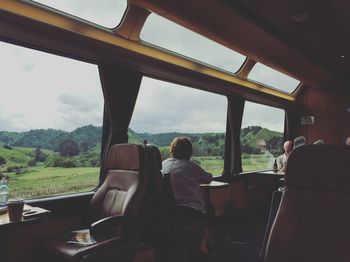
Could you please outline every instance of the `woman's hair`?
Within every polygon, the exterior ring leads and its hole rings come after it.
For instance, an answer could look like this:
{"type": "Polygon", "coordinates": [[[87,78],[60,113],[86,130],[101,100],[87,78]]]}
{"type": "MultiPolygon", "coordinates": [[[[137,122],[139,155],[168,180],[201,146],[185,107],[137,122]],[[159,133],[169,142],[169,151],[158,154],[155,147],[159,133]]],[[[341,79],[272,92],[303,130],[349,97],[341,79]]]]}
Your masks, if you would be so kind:
{"type": "Polygon", "coordinates": [[[170,153],[171,157],[179,159],[184,159],[189,160],[191,157],[193,153],[192,143],[191,142],[189,138],[185,137],[178,137],[174,138],[170,146],[170,153]]]}

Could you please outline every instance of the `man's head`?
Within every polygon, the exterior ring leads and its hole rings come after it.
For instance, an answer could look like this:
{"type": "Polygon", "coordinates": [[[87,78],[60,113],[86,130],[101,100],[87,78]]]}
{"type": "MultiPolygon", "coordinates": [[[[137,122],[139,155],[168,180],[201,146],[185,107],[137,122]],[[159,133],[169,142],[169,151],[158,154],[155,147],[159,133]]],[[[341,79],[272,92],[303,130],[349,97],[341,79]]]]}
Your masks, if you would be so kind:
{"type": "Polygon", "coordinates": [[[170,146],[170,151],[171,157],[179,159],[184,159],[189,160],[191,157],[193,153],[192,143],[191,142],[189,138],[185,137],[177,137],[176,139],[175,137],[170,146]]]}
{"type": "Polygon", "coordinates": [[[294,144],[293,141],[286,141],[283,146],[284,151],[287,156],[292,152],[294,144]]]}

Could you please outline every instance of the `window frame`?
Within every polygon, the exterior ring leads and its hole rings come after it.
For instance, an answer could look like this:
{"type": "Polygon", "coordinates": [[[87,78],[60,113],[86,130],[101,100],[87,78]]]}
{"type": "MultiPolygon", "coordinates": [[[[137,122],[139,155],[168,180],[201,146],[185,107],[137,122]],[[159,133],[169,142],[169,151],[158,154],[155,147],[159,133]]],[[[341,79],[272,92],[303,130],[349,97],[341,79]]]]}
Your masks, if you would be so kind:
{"type": "MultiPolygon", "coordinates": [[[[244,105],[242,113],[242,121],[243,123],[244,110],[246,102],[249,102],[264,106],[267,106],[272,108],[279,109],[284,111],[283,128],[282,138],[282,142],[286,141],[289,137],[288,118],[288,109],[282,106],[274,106],[269,104],[245,99],[244,101],[244,105]]],[[[250,170],[244,171],[243,168],[242,153],[241,146],[240,133],[241,135],[242,126],[240,126],[240,131],[238,139],[238,142],[240,146],[240,153],[239,157],[240,163],[240,169],[241,171],[237,173],[234,173],[234,175],[242,175],[255,173],[259,172],[272,170],[272,166],[271,165],[271,169],[266,169],[250,170]]],[[[236,160],[235,163],[237,162],[236,160]]]]}
{"type": "MultiPolygon", "coordinates": [[[[217,92],[206,90],[193,86],[191,86],[185,83],[181,82],[176,82],[172,80],[166,79],[167,78],[156,77],[152,75],[142,74],[142,78],[146,77],[155,80],[165,82],[171,84],[180,85],[185,88],[188,89],[198,90],[203,92],[221,96],[226,98],[227,105],[226,108],[226,118],[225,131],[221,133],[225,135],[224,160],[223,158],[223,169],[219,175],[214,175],[214,179],[218,179],[225,176],[230,172],[224,169],[226,168],[228,162],[230,162],[226,153],[228,144],[227,145],[228,137],[228,130],[230,129],[228,121],[228,112],[229,104],[228,95],[217,92]]],[[[134,109],[131,116],[130,121],[131,122],[135,109],[137,101],[138,100],[136,98],[134,109]]],[[[142,83],[140,83],[140,87],[139,87],[141,90],[142,83]]],[[[139,94],[138,93],[137,98],[138,98],[139,94]]],[[[187,133],[185,132],[180,132],[183,133],[187,133]]],[[[211,133],[209,132],[204,132],[207,133],[211,133]]]]}
{"type": "Polygon", "coordinates": [[[168,53],[173,55],[190,61],[210,68],[230,75],[237,76],[237,75],[243,67],[245,63],[249,58],[238,52],[216,41],[215,41],[208,37],[196,32],[177,23],[169,19],[159,15],[151,12],[147,17],[145,20],[140,32],[139,42],[143,44],[144,45],[157,49],[163,52],[168,53]],[[222,68],[219,67],[201,60],[179,53],[175,51],[159,45],[146,41],[141,38],[141,33],[146,23],[148,18],[153,14],[159,16],[164,19],[168,20],[168,21],[177,25],[178,26],[190,31],[199,36],[207,39],[212,42],[216,44],[232,51],[240,55],[244,58],[241,64],[238,66],[236,71],[230,71],[226,69],[222,68]]]}
{"type": "Polygon", "coordinates": [[[302,85],[302,81],[301,81],[290,76],[280,71],[266,65],[262,63],[258,62],[256,62],[252,68],[250,70],[247,75],[247,80],[249,81],[260,85],[279,92],[284,93],[288,95],[295,95],[299,89],[302,85]],[[286,76],[295,80],[299,82],[292,92],[289,92],[279,88],[275,86],[272,86],[268,84],[249,78],[249,76],[257,65],[261,65],[270,69],[273,71],[275,71],[280,74],[286,76]]]}
{"type": "Polygon", "coordinates": [[[102,129],[101,139],[100,166],[98,172],[98,182],[96,186],[87,191],[77,192],[70,192],[54,195],[40,196],[36,197],[24,198],[25,202],[32,203],[44,203],[48,201],[66,199],[74,197],[75,198],[79,198],[93,194],[97,190],[101,184],[101,178],[104,171],[102,163],[104,163],[103,158],[107,151],[107,147],[109,138],[104,136],[110,135],[108,127],[110,126],[109,112],[106,108],[105,90],[99,70],[99,63],[89,60],[59,52],[57,52],[36,46],[32,45],[27,45],[20,43],[16,41],[12,41],[1,39],[0,38],[0,42],[11,45],[21,48],[25,48],[31,50],[37,51],[42,53],[80,62],[90,64],[96,66],[97,74],[99,80],[103,99],[103,112],[101,129],[102,129]],[[105,141],[105,143],[102,142],[105,141]]]}
{"type": "Polygon", "coordinates": [[[127,0],[126,0],[127,4],[127,5],[123,14],[120,19],[119,23],[116,26],[112,27],[108,27],[86,19],[87,18],[80,17],[74,14],[69,13],[51,6],[47,5],[36,0],[28,0],[26,3],[37,7],[53,13],[61,15],[82,23],[88,24],[105,31],[112,32],[121,27],[130,8],[131,3],[127,0]]]}

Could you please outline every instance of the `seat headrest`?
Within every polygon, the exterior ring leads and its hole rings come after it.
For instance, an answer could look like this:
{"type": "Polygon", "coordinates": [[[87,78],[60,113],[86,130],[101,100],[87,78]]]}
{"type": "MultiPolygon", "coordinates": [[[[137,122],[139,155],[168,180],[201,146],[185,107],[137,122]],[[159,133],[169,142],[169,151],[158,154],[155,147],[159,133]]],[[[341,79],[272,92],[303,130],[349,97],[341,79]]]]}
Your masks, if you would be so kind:
{"type": "Polygon", "coordinates": [[[350,146],[322,145],[304,145],[306,146],[299,147],[293,150],[288,159],[285,176],[286,180],[285,181],[287,187],[297,187],[306,189],[328,191],[345,192],[350,194],[350,146]]]}
{"type": "Polygon", "coordinates": [[[306,145],[307,141],[306,143],[306,138],[304,136],[300,136],[294,139],[294,149],[301,146],[306,145]]]}
{"type": "Polygon", "coordinates": [[[135,170],[139,170],[140,166],[140,149],[138,145],[132,144],[115,144],[110,147],[107,155],[106,164],[106,169],[114,169],[135,170]]]}
{"type": "Polygon", "coordinates": [[[152,158],[151,160],[153,164],[155,169],[160,170],[162,169],[162,165],[161,154],[159,150],[156,146],[152,145],[146,145],[149,147],[150,151],[150,157],[152,158]]]}

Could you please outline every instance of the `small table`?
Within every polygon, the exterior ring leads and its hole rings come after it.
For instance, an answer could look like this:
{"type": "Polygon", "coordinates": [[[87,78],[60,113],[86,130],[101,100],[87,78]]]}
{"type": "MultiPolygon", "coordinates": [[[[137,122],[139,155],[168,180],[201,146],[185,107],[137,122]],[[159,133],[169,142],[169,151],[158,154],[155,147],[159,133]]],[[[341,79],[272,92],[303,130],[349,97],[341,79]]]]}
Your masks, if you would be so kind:
{"type": "Polygon", "coordinates": [[[23,210],[23,215],[22,220],[17,222],[13,222],[9,221],[8,211],[0,214],[0,230],[11,227],[20,226],[25,225],[31,223],[38,222],[44,217],[50,213],[50,211],[42,208],[30,206],[30,205],[25,204],[23,210]]]}
{"type": "Polygon", "coordinates": [[[207,184],[200,184],[200,188],[201,187],[203,191],[205,204],[206,204],[209,222],[212,223],[215,217],[215,208],[213,204],[211,203],[210,199],[210,195],[212,190],[218,190],[229,187],[230,185],[229,183],[216,181],[213,181],[207,184]]]}
{"type": "Polygon", "coordinates": [[[211,181],[210,183],[204,184],[200,184],[200,187],[203,188],[213,188],[224,187],[229,186],[229,183],[217,181],[211,181]]]}
{"type": "MultiPolygon", "coordinates": [[[[10,247],[13,248],[14,242],[14,237],[11,238],[11,245],[9,241],[9,236],[15,234],[19,230],[21,231],[23,227],[29,227],[33,224],[39,223],[44,220],[46,216],[51,212],[47,210],[42,208],[37,207],[33,207],[29,205],[25,204],[24,207],[22,220],[17,222],[13,222],[9,221],[9,218],[7,210],[0,213],[0,245],[1,261],[8,261],[10,257],[10,253],[9,254],[10,247]]],[[[19,261],[23,259],[13,259],[10,261],[19,261]]],[[[11,256],[18,257],[17,254],[13,254],[11,256]]],[[[28,247],[26,247],[27,251],[24,252],[29,252],[28,247]]],[[[18,253],[19,257],[20,255],[22,253],[18,253]]]]}
{"type": "Polygon", "coordinates": [[[282,172],[274,172],[271,170],[269,171],[260,171],[256,172],[257,174],[262,175],[276,176],[281,178],[285,176],[283,175],[286,173],[282,172]]]}

